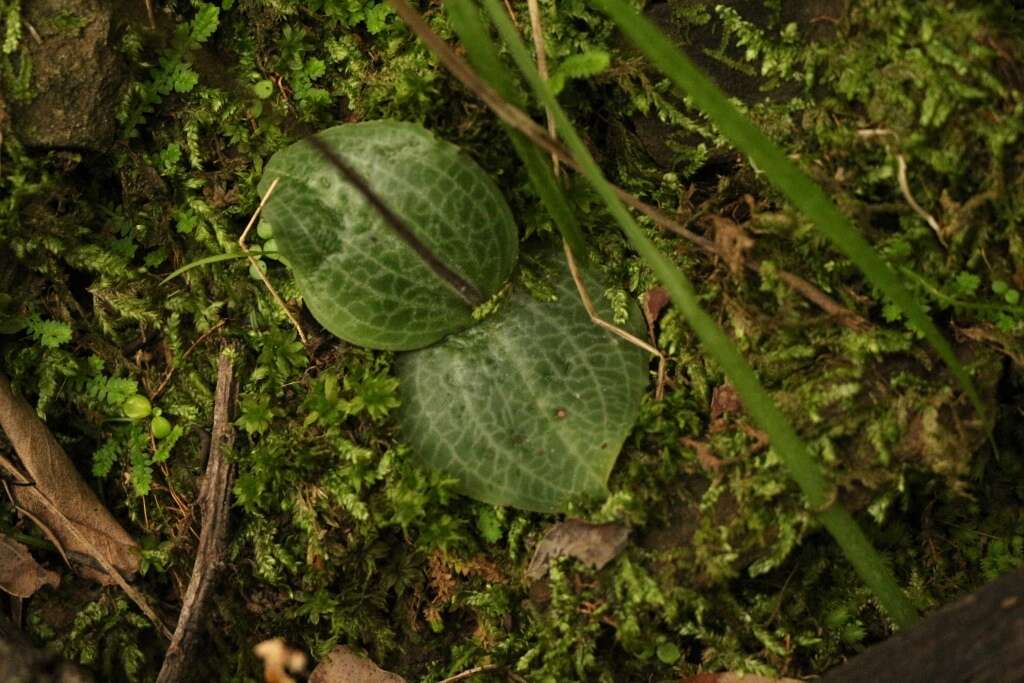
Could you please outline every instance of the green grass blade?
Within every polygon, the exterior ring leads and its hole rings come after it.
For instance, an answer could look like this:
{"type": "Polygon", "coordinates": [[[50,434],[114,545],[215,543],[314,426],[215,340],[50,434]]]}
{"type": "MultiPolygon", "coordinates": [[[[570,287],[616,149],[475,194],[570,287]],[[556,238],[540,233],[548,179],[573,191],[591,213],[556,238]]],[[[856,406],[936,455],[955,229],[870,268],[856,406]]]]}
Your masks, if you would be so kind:
{"type": "MultiPolygon", "coordinates": [[[[500,59],[485,25],[479,15],[478,8],[468,0],[446,0],[445,5],[452,25],[466,49],[469,60],[481,77],[486,81],[509,102],[521,108],[523,99],[515,86],[516,80],[515,75],[500,59]]],[[[519,132],[505,126],[515,149],[526,169],[532,185],[577,259],[581,263],[586,261],[587,249],[581,228],[552,170],[548,159],[519,132]]]]}
{"type": "MultiPolygon", "coordinates": [[[[239,251],[230,253],[218,254],[201,258],[191,262],[179,268],[171,273],[161,280],[159,284],[162,285],[179,276],[193,269],[201,266],[224,261],[242,258],[247,258],[244,252],[239,251]]],[[[257,256],[264,252],[259,252],[257,256]]],[[[268,251],[267,255],[270,255],[268,251]]]]}
{"type": "Polygon", "coordinates": [[[692,103],[714,122],[725,137],[751,160],[794,206],[801,210],[836,247],[857,266],[868,280],[900,309],[914,328],[919,331],[945,362],[980,415],[985,415],[985,409],[968,373],[957,358],[951,346],[897,275],[874,250],[819,186],[802,171],[761,131],[744,116],[715,84],[705,75],[648,20],[640,15],[623,0],[592,0],[593,4],[610,16],[624,34],[666,75],[691,99],[692,103]]]}
{"type": "Polygon", "coordinates": [[[917,612],[900,590],[888,568],[849,513],[836,504],[834,491],[796,433],[727,336],[700,306],[693,288],[683,272],[668,258],[658,250],[618,199],[549,88],[536,71],[527,50],[499,0],[482,0],[515,62],[539,100],[551,110],[561,135],[586,175],[633,246],[667,289],[673,302],[691,325],[704,347],[718,362],[743,399],[744,406],[756,424],[768,434],[772,445],[801,489],[811,508],[818,511],[820,520],[834,537],[857,572],[873,592],[894,622],[902,628],[910,626],[917,618],[917,612]]]}

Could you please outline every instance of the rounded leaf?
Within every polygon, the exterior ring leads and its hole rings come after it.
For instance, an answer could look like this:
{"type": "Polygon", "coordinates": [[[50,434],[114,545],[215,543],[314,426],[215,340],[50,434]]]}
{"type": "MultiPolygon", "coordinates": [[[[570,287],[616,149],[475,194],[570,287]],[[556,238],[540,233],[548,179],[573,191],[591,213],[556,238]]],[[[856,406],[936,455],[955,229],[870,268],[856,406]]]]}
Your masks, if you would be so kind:
{"type": "MultiPolygon", "coordinates": [[[[457,477],[461,492],[485,502],[544,512],[561,511],[573,498],[606,495],[608,478],[624,441],[636,419],[647,382],[648,354],[594,324],[585,312],[565,263],[553,256],[546,259],[557,299],[549,303],[536,300],[519,284],[497,314],[433,347],[400,356],[397,363],[400,385],[399,421],[403,437],[427,464],[457,477]]],[[[601,315],[609,319],[609,308],[598,301],[603,289],[594,277],[585,279],[601,315]]],[[[628,329],[642,335],[639,312],[634,305],[628,329]]]]}
{"type": "Polygon", "coordinates": [[[167,437],[171,432],[173,427],[170,421],[166,418],[162,416],[156,416],[151,421],[150,425],[152,434],[156,440],[161,440],[167,437]]]}
{"type": "Polygon", "coordinates": [[[138,394],[134,394],[126,399],[122,405],[122,410],[125,416],[131,419],[141,419],[150,415],[152,408],[150,401],[145,396],[138,394]]]}
{"type": "MultiPolygon", "coordinates": [[[[402,241],[384,220],[314,147],[301,141],[276,153],[267,164],[259,189],[262,195],[276,177],[280,182],[264,210],[283,260],[290,265],[309,310],[326,329],[350,342],[373,348],[400,350],[421,348],[474,323],[471,308],[402,241]]],[[[512,215],[496,185],[477,164],[450,143],[439,140],[419,125],[391,121],[341,125],[316,134],[364,178],[371,187],[438,259],[489,298],[505,283],[517,259],[518,237],[512,215]]]]}

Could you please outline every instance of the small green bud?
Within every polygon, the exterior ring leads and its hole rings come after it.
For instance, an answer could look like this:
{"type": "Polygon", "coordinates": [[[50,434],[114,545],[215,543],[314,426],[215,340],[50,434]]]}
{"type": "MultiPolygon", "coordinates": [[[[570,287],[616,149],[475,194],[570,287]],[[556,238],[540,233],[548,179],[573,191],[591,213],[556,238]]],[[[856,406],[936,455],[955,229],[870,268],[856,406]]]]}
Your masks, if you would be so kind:
{"type": "Polygon", "coordinates": [[[172,430],[172,424],[167,418],[157,415],[151,421],[151,431],[155,439],[159,440],[168,436],[172,430]]]}
{"type": "Polygon", "coordinates": [[[669,665],[676,663],[681,658],[681,653],[679,649],[675,644],[668,642],[664,642],[659,644],[656,650],[657,658],[663,663],[669,665]]]}
{"type": "Polygon", "coordinates": [[[144,395],[136,394],[126,399],[122,406],[122,410],[125,416],[132,419],[141,419],[146,417],[151,414],[152,407],[150,402],[144,395]]]}

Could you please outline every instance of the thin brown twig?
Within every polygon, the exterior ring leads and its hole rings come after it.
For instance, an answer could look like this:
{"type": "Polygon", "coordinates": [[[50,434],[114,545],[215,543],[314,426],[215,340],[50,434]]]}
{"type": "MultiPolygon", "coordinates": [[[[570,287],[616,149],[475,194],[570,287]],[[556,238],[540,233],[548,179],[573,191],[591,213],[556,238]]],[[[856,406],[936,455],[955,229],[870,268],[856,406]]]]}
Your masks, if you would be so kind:
{"type": "Polygon", "coordinates": [[[37,44],[42,45],[43,43],[42,39],[36,28],[30,23],[24,20],[23,23],[28,30],[30,35],[37,44]]]}
{"type": "Polygon", "coordinates": [[[498,665],[485,665],[477,666],[450,677],[446,678],[438,683],[453,683],[473,677],[481,673],[497,670],[503,668],[498,665]]]}
{"type": "Polygon", "coordinates": [[[238,241],[239,246],[245,254],[248,260],[270,292],[275,301],[284,312],[297,331],[300,339],[305,346],[307,339],[303,330],[297,319],[294,317],[281,297],[273,286],[263,269],[248,249],[246,241],[248,235],[255,224],[258,217],[273,193],[280,179],[274,178],[256,209],[251,217],[238,241]]]}
{"type": "Polygon", "coordinates": [[[896,154],[897,166],[897,178],[898,184],[903,195],[908,204],[914,212],[920,216],[931,228],[936,235],[942,247],[946,247],[943,231],[941,226],[936,219],[917,202],[910,188],[907,173],[907,163],[903,154],[896,154]]]}
{"type": "Polygon", "coordinates": [[[506,9],[514,25],[518,26],[518,19],[516,14],[509,0],[503,0],[506,9]]]}
{"type": "Polygon", "coordinates": [[[222,319],[193,342],[183,354],[166,372],[160,383],[150,396],[151,401],[156,399],[163,392],[174,373],[179,363],[183,362],[192,352],[197,346],[210,336],[217,330],[225,325],[227,321],[222,319]]]}
{"type": "Polygon", "coordinates": [[[659,358],[659,369],[658,384],[656,388],[656,399],[661,400],[664,390],[664,369],[665,358],[663,353],[652,345],[629,332],[601,318],[594,305],[587,289],[583,281],[574,257],[567,241],[563,240],[563,248],[570,273],[584,307],[592,323],[631,344],[659,358]]]}
{"type": "MultiPolygon", "coordinates": [[[[563,249],[571,275],[582,303],[590,319],[594,324],[633,345],[658,357],[658,382],[656,388],[656,399],[660,400],[663,396],[666,361],[665,356],[658,349],[625,330],[605,320],[599,316],[580,273],[568,243],[563,239],[563,249]]],[[[536,55],[537,68],[542,80],[548,81],[547,60],[538,0],[527,0],[531,23],[531,29],[536,55]]],[[[548,135],[553,139],[558,139],[554,118],[550,109],[545,107],[548,135]]],[[[558,178],[560,174],[559,156],[551,154],[554,177],[558,178]]]]}
{"type": "MultiPolygon", "coordinates": [[[[508,102],[481,78],[441,39],[429,27],[420,15],[404,0],[388,0],[389,5],[438,58],[441,63],[468,89],[480,99],[503,121],[527,137],[531,142],[575,171],[580,172],[580,166],[564,147],[523,111],[508,102]]],[[[779,269],[777,275],[810,301],[852,329],[864,329],[870,326],[865,320],[840,304],[809,282],[792,273],[779,269]]],[[[724,257],[712,242],[694,233],[659,209],[646,203],[617,186],[610,186],[620,201],[649,217],[655,224],[680,236],[709,253],[724,257]]],[[[745,265],[752,271],[759,272],[761,262],[748,260],[745,265]]]]}
{"type": "MultiPolygon", "coordinates": [[[[528,0],[528,9],[530,17],[532,37],[536,55],[536,62],[539,75],[543,81],[547,81],[549,77],[545,44],[538,0],[528,0]]],[[[557,138],[556,126],[553,115],[549,108],[545,107],[545,112],[548,135],[553,139],[557,138]]],[[[560,165],[557,155],[552,155],[553,172],[556,178],[560,176],[560,165]]]]}
{"type": "Polygon", "coordinates": [[[422,262],[440,279],[444,282],[471,308],[475,308],[484,302],[484,297],[477,287],[453,270],[426,245],[394,210],[373,190],[365,179],[334,150],[318,137],[312,136],[306,140],[313,147],[340,172],[385,221],[397,237],[416,253],[422,262]]]}
{"type": "Polygon", "coordinates": [[[230,349],[223,349],[219,359],[212,431],[206,472],[199,495],[203,524],[191,578],[185,593],[178,621],[156,683],[173,683],[184,680],[199,644],[199,638],[210,596],[223,567],[227,549],[228,516],[232,469],[225,452],[234,443],[234,431],[231,420],[234,391],[232,356],[230,349]]]}
{"type": "Polygon", "coordinates": [[[145,0],[145,5],[147,13],[147,16],[150,28],[155,31],[157,28],[153,3],[153,0],[145,0]]]}

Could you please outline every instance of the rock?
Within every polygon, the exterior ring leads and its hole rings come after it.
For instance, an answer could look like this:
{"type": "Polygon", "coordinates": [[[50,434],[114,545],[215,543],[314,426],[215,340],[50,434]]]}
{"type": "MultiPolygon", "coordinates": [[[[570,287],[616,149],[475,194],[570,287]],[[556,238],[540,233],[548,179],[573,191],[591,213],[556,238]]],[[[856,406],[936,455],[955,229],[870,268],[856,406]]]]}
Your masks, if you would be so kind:
{"type": "Polygon", "coordinates": [[[115,116],[124,83],[125,68],[122,58],[114,49],[112,35],[112,6],[105,0],[23,0],[22,19],[33,28],[38,40],[29,29],[24,31],[16,60],[31,60],[31,81],[27,98],[19,99],[10,90],[10,83],[5,83],[7,105],[15,133],[24,145],[31,147],[68,148],[102,151],[112,143],[117,129],[115,116]]]}

